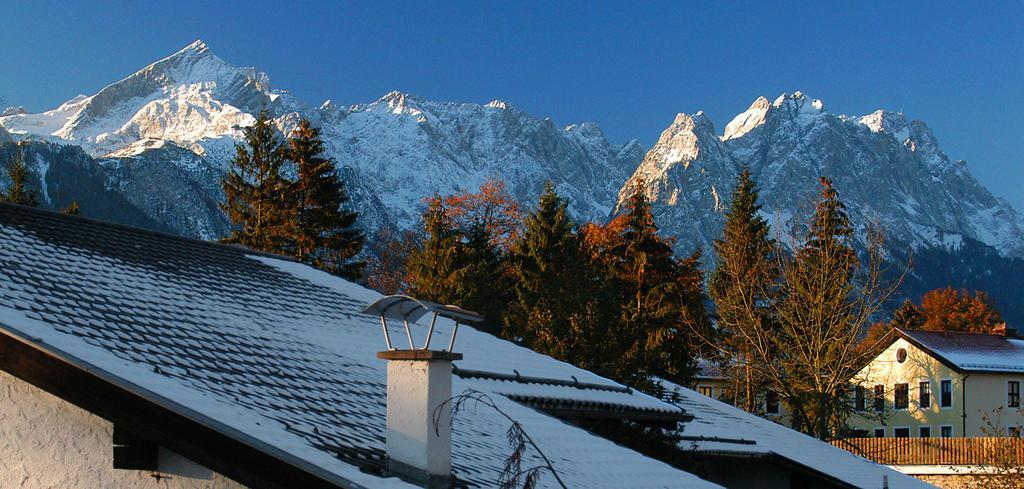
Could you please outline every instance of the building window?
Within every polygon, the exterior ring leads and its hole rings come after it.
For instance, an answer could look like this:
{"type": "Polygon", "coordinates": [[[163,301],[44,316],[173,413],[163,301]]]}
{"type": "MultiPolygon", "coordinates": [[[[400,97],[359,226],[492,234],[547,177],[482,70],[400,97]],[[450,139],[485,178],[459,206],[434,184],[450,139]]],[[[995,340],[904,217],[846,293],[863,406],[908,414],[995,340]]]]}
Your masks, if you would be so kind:
{"type": "Polygon", "coordinates": [[[1007,407],[1020,407],[1020,381],[1008,381],[1008,396],[1007,407]]]}
{"type": "Polygon", "coordinates": [[[895,388],[894,409],[908,409],[909,403],[909,388],[908,384],[905,383],[901,384],[896,384],[895,388]]]}
{"type": "Polygon", "coordinates": [[[953,434],[952,430],[952,426],[942,426],[940,429],[940,433],[942,438],[948,438],[952,437],[953,434]]]}
{"type": "Polygon", "coordinates": [[[930,400],[931,394],[929,381],[923,381],[919,383],[919,406],[922,408],[930,408],[930,400]]]}
{"type": "Polygon", "coordinates": [[[931,436],[930,426],[922,426],[920,427],[919,428],[919,437],[922,438],[930,438],[931,436]]]}
{"type": "Polygon", "coordinates": [[[866,406],[866,400],[865,402],[866,394],[864,386],[857,386],[855,390],[855,410],[861,411],[865,410],[866,406]]]}
{"type": "Polygon", "coordinates": [[[884,385],[876,385],[874,388],[874,410],[879,412],[884,410],[884,385]]]}
{"type": "Polygon", "coordinates": [[[941,407],[948,407],[952,406],[952,389],[951,380],[942,380],[940,386],[941,395],[940,404],[941,407]]]}
{"type": "Polygon", "coordinates": [[[712,396],[713,392],[713,388],[709,386],[699,386],[698,388],[698,392],[702,395],[709,397],[714,397],[712,396]]]}
{"type": "Polygon", "coordinates": [[[910,438],[910,429],[906,427],[902,428],[894,428],[893,435],[896,438],[910,438]]]}
{"type": "Polygon", "coordinates": [[[875,428],[874,431],[874,437],[877,438],[884,438],[885,436],[885,429],[883,428],[875,428]]]}
{"type": "Polygon", "coordinates": [[[779,401],[777,393],[769,389],[766,393],[766,414],[779,414],[779,401]]]}

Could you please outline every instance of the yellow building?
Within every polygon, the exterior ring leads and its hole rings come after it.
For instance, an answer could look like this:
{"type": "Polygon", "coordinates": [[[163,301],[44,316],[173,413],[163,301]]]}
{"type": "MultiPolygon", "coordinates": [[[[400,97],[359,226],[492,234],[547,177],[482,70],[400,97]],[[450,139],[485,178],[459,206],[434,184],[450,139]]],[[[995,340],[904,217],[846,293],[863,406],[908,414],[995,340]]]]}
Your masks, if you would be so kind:
{"type": "Polygon", "coordinates": [[[1024,382],[1024,339],[1017,338],[1015,329],[1005,327],[990,334],[982,334],[896,330],[890,345],[862,370],[854,380],[857,385],[853,401],[863,415],[850,421],[860,435],[879,437],[960,437],[1003,436],[1019,433],[1024,417],[1021,407],[1021,387],[1024,382]]]}
{"type": "MultiPolygon", "coordinates": [[[[714,363],[704,359],[698,359],[698,372],[694,377],[691,388],[701,394],[733,405],[733,381],[714,363]]],[[[792,418],[791,414],[779,397],[772,392],[767,391],[756,394],[758,407],[754,413],[760,416],[788,427],[792,427],[792,418]]]]}

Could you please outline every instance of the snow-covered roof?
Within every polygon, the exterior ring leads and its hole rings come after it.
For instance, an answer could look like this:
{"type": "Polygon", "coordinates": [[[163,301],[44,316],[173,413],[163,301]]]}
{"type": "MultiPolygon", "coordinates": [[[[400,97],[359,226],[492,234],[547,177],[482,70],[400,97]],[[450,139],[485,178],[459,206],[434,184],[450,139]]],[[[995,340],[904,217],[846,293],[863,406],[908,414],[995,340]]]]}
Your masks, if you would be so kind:
{"type": "MultiPolygon", "coordinates": [[[[360,471],[384,459],[386,363],[374,357],[384,346],[378,318],[359,312],[381,295],[299,263],[236,248],[0,203],[0,331],[157,404],[342,486],[408,487],[404,482],[360,471]]],[[[456,366],[464,370],[554,380],[534,383],[467,376],[453,378],[455,394],[472,389],[488,394],[500,408],[520,422],[571,486],[596,488],[719,487],[695,476],[629,450],[509,398],[534,398],[589,406],[680,415],[682,410],[591,373],[462,325],[455,348],[466,356],[456,366]]],[[[493,487],[510,449],[505,439],[508,421],[484,407],[461,412],[453,422],[453,474],[471,487],[493,487]]],[[[435,333],[438,343],[450,336],[452,323],[439,318],[435,333]]],[[[551,487],[555,480],[542,474],[540,487],[551,487]]],[[[396,324],[392,337],[404,335],[396,324]]]]}
{"type": "Polygon", "coordinates": [[[697,373],[695,378],[699,380],[719,380],[726,379],[726,375],[719,364],[714,361],[703,358],[697,358],[697,373]]]}
{"type": "Polygon", "coordinates": [[[852,487],[882,487],[883,475],[887,475],[890,489],[928,488],[932,486],[914,478],[761,417],[746,412],[731,405],[700,394],[693,390],[665,381],[661,381],[670,399],[695,417],[683,426],[683,440],[680,445],[681,449],[716,455],[746,457],[753,456],[778,457],[852,487]]]}
{"type": "Polygon", "coordinates": [[[957,371],[968,372],[1018,373],[1024,371],[1024,340],[1001,335],[957,332],[940,332],[905,330],[899,329],[900,335],[916,346],[922,349],[957,371]]]}

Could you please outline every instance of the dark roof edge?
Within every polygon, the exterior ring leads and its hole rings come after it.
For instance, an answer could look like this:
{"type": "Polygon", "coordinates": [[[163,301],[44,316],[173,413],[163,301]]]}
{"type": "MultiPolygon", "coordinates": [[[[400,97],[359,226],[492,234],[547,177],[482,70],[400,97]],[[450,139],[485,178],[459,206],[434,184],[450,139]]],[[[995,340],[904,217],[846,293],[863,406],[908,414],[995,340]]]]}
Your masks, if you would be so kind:
{"type": "Polygon", "coordinates": [[[173,400],[155,393],[51,346],[38,343],[32,338],[0,322],[0,333],[82,372],[133,394],[158,407],[181,416],[264,453],[272,457],[295,467],[329,483],[348,489],[370,489],[365,486],[354,482],[251,436],[244,432],[229,426],[173,400]]]}
{"type": "Polygon", "coordinates": [[[704,456],[716,458],[737,459],[750,459],[763,460],[769,463],[776,463],[800,473],[806,474],[819,480],[828,482],[831,486],[846,489],[859,489],[859,487],[820,470],[797,461],[773,451],[759,452],[720,450],[683,449],[686,451],[694,453],[698,456],[704,456]]]}
{"type": "Polygon", "coordinates": [[[139,227],[108,221],[76,215],[68,215],[52,210],[0,202],[0,210],[7,208],[15,210],[16,212],[33,213],[53,218],[82,221],[94,225],[151,236],[156,238],[167,239],[214,248],[226,248],[247,254],[279,259],[287,261],[298,262],[295,258],[287,256],[254,250],[238,245],[200,239],[139,227]]]}

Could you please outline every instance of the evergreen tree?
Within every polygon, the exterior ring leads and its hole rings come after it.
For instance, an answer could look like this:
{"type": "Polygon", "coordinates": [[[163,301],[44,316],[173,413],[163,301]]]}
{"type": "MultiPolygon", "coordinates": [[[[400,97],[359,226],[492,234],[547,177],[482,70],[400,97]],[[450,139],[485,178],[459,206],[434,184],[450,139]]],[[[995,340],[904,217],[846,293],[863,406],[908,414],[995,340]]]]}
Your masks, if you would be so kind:
{"type": "Polygon", "coordinates": [[[313,127],[308,120],[303,119],[289,140],[288,159],[296,165],[297,179],[290,187],[294,208],[291,223],[290,242],[294,245],[293,252],[298,259],[314,266],[350,279],[359,278],[363,263],[352,260],[362,250],[364,243],[363,233],[354,226],[358,213],[344,208],[350,199],[345,187],[337,175],[334,161],[323,156],[324,146],[319,129],[313,127]]]}
{"type": "Polygon", "coordinates": [[[39,205],[39,197],[38,192],[27,188],[29,173],[22,156],[20,150],[13,164],[9,167],[7,172],[8,176],[11,181],[11,185],[6,193],[0,194],[2,201],[25,206],[35,207],[39,205]]]}
{"type": "Polygon", "coordinates": [[[903,329],[908,329],[912,330],[921,328],[925,322],[925,318],[920,309],[909,299],[905,299],[901,305],[893,314],[891,323],[892,327],[903,329]]]}
{"type": "Polygon", "coordinates": [[[453,304],[482,314],[486,318],[480,329],[495,334],[500,334],[509,288],[502,258],[486,228],[480,223],[467,229],[457,228],[450,212],[443,199],[436,195],[429,203],[423,217],[425,237],[419,246],[410,253],[408,267],[410,278],[410,292],[413,296],[438,303],[453,304]]]}
{"type": "Polygon", "coordinates": [[[244,130],[245,144],[236,144],[236,154],[222,183],[226,201],[222,206],[234,226],[231,235],[223,241],[240,245],[259,251],[290,254],[295,245],[289,242],[289,221],[294,213],[287,190],[288,183],[281,174],[285,152],[266,110],[261,109],[254,124],[244,130]]]}
{"type": "Polygon", "coordinates": [[[852,230],[845,209],[829,179],[822,177],[821,182],[823,188],[804,241],[784,268],[780,298],[775,308],[778,330],[770,336],[775,345],[777,374],[773,386],[793,413],[795,427],[822,440],[834,434],[843,417],[849,412],[848,400],[843,393],[844,388],[860,367],[856,342],[867,317],[855,296],[853,279],[858,262],[852,247],[852,230]]]}
{"type": "Polygon", "coordinates": [[[739,177],[726,218],[722,237],[713,243],[718,263],[709,283],[709,294],[715,303],[719,326],[725,336],[725,364],[733,379],[734,389],[733,396],[738,406],[753,413],[760,404],[758,400],[759,393],[765,392],[767,380],[752,363],[756,355],[753,351],[758,329],[769,327],[770,317],[771,286],[775,278],[775,268],[772,261],[774,243],[769,237],[769,224],[760,214],[759,191],[748,170],[744,168],[739,177]]]}
{"type": "Polygon", "coordinates": [[[412,296],[437,303],[460,305],[459,297],[455,294],[459,263],[460,234],[455,228],[441,198],[435,195],[429,202],[423,216],[424,238],[417,248],[410,253],[407,266],[410,276],[409,291],[412,296]]]}
{"type": "Polygon", "coordinates": [[[567,202],[558,196],[548,181],[536,207],[525,219],[523,234],[513,243],[510,263],[515,295],[505,319],[505,335],[521,341],[532,349],[575,364],[604,356],[584,344],[602,332],[580,330],[589,314],[595,310],[598,281],[583,250],[581,240],[567,211],[567,202]]]}
{"type": "Polygon", "coordinates": [[[611,248],[612,270],[616,271],[621,300],[620,327],[614,336],[614,342],[623,350],[620,376],[632,376],[636,385],[647,386],[650,376],[657,375],[679,383],[687,383],[696,367],[688,332],[694,329],[707,332],[710,323],[703,305],[702,274],[699,268],[699,251],[685,261],[677,260],[673,254],[671,242],[660,238],[642,183],[638,182],[627,204],[623,221],[624,227],[618,237],[618,242],[611,248]]]}

